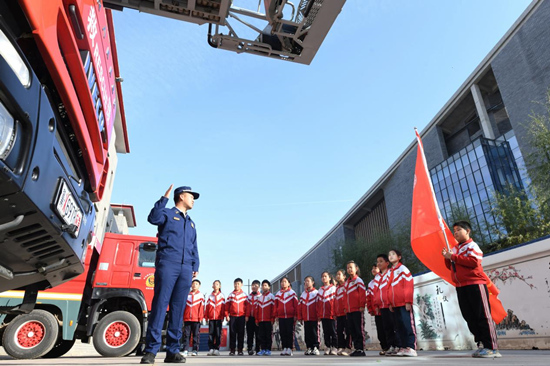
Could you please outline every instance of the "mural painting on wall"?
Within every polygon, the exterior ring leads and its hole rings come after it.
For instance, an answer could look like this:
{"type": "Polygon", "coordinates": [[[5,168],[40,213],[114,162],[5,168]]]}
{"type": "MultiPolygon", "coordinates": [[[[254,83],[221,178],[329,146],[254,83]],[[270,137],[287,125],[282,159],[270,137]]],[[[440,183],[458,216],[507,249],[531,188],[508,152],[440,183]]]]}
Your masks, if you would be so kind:
{"type": "MultiPolygon", "coordinates": [[[[503,267],[494,269],[486,272],[488,276],[497,286],[502,287],[502,285],[510,285],[515,287],[519,286],[525,289],[526,287],[532,290],[536,290],[538,288],[533,283],[533,275],[526,276],[521,274],[521,269],[518,269],[513,265],[503,267]]],[[[508,315],[501,323],[496,326],[498,336],[516,336],[535,335],[536,333],[527,322],[525,319],[520,319],[520,317],[514,313],[514,310],[507,308],[508,315]]],[[[546,277],[545,279],[546,283],[548,283],[546,277]]]]}
{"type": "Polygon", "coordinates": [[[448,284],[442,282],[432,287],[433,293],[425,293],[421,294],[416,292],[414,307],[415,319],[418,335],[422,340],[429,340],[442,338],[446,328],[445,309],[446,303],[449,303],[449,295],[447,295],[448,289],[448,284]]]}

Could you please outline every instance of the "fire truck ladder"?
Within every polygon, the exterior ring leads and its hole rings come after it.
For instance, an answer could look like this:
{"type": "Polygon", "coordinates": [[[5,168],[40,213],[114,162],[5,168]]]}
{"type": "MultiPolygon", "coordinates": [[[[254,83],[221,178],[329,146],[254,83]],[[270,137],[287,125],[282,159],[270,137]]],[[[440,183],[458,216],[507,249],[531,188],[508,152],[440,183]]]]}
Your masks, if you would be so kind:
{"type": "MultiPolygon", "coordinates": [[[[232,0],[104,0],[104,5],[117,10],[129,8],[152,14],[199,24],[208,24],[208,43],[213,47],[240,53],[247,53],[305,64],[310,64],[342,8],[346,0],[296,0],[297,5],[287,0],[258,0],[254,9],[236,6],[232,0]],[[239,25],[247,30],[237,33],[239,25]],[[260,12],[263,1],[265,13],[260,12]]],[[[246,4],[252,3],[252,0],[246,0],[246,4]]]]}

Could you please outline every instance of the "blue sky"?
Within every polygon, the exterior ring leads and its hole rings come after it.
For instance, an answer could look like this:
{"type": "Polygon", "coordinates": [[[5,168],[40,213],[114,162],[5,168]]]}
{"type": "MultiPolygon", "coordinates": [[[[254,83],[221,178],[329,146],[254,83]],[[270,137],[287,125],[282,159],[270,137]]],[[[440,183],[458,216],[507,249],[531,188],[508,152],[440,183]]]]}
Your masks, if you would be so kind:
{"type": "Polygon", "coordinates": [[[190,213],[197,225],[201,261],[200,276],[203,292],[209,289],[213,280],[221,279],[223,292],[229,293],[234,277],[246,279],[272,279],[293,263],[335,225],[338,221],[386,170],[414,139],[413,126],[423,129],[500,39],[530,3],[526,0],[472,0],[452,1],[430,0],[348,0],[311,65],[307,66],[213,49],[206,42],[207,27],[131,11],[113,12],[131,153],[119,157],[112,202],[134,205],[138,225],[130,234],[155,236],[157,228],[147,223],[147,216],[154,203],[171,184],[191,186],[202,195],[190,213]]]}

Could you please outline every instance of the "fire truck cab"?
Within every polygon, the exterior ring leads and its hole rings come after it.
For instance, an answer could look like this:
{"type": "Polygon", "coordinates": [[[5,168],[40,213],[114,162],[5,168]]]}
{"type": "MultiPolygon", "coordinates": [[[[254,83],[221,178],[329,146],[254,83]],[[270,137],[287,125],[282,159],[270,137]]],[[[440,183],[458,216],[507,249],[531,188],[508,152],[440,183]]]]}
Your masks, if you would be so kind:
{"type": "MultiPolygon", "coordinates": [[[[94,238],[88,247],[85,263],[86,271],[77,277],[57,287],[39,292],[36,307],[31,313],[18,315],[12,314],[1,316],[0,339],[5,350],[10,356],[20,359],[28,359],[40,357],[49,358],[59,357],[69,351],[77,340],[87,343],[92,339],[93,345],[99,354],[109,357],[118,357],[130,354],[145,337],[148,312],[150,311],[154,290],[154,279],[157,238],[107,233],[102,244],[94,238]]],[[[24,295],[22,291],[8,291],[0,294],[0,304],[7,306],[11,303],[19,303],[24,295]]]]}

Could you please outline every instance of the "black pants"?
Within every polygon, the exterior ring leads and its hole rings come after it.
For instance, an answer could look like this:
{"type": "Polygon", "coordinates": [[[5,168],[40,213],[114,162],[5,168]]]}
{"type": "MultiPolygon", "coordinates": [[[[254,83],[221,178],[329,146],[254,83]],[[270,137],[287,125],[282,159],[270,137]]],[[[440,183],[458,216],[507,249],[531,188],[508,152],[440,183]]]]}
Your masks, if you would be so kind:
{"type": "Polygon", "coordinates": [[[294,341],[294,318],[279,318],[279,332],[283,349],[287,348],[292,349],[294,341]]]}
{"type": "Polygon", "coordinates": [[[351,348],[351,339],[349,335],[349,332],[347,328],[347,318],[344,314],[344,316],[338,316],[336,320],[337,330],[337,339],[338,337],[337,344],[338,348],[342,348],[343,349],[347,348],[351,348]]]}
{"type": "Polygon", "coordinates": [[[234,352],[237,349],[240,353],[243,349],[244,342],[245,322],[245,316],[235,317],[231,315],[229,324],[230,332],[230,350],[234,352]]]}
{"type": "Polygon", "coordinates": [[[272,345],[272,336],[273,326],[271,322],[272,321],[262,321],[264,322],[259,322],[258,328],[258,332],[260,345],[260,349],[263,350],[267,350],[271,351],[272,345]]]}
{"type": "Polygon", "coordinates": [[[193,341],[193,345],[192,350],[198,352],[199,348],[200,340],[199,336],[200,328],[200,322],[185,322],[184,327],[182,339],[182,347],[183,351],[188,350],[189,343],[192,335],[193,341]]]}
{"type": "Polygon", "coordinates": [[[488,290],[484,283],[479,285],[470,285],[456,288],[459,305],[462,315],[466,322],[470,331],[474,336],[476,343],[482,342],[484,347],[490,349],[498,349],[497,339],[495,326],[491,316],[488,290]]]}
{"type": "Polygon", "coordinates": [[[380,315],[376,315],[375,317],[375,321],[377,332],[377,336],[381,346],[382,350],[386,350],[390,348],[389,347],[387,341],[383,324],[382,316],[380,315]]]}
{"type": "Polygon", "coordinates": [[[336,335],[336,331],[335,320],[333,319],[321,319],[321,321],[323,329],[324,340],[325,346],[326,348],[337,347],[338,344],[336,335]]]}
{"type": "Polygon", "coordinates": [[[398,307],[394,307],[392,315],[394,316],[396,328],[396,334],[400,341],[401,347],[405,348],[406,347],[416,349],[416,332],[414,320],[414,315],[412,309],[409,311],[407,311],[405,306],[398,307]]]}
{"type": "Polygon", "coordinates": [[[246,323],[247,343],[247,347],[248,351],[256,349],[254,350],[259,353],[260,348],[260,344],[258,334],[258,326],[255,322],[255,318],[253,317],[249,317],[248,321],[246,323]],[[255,349],[254,347],[254,340],[255,342],[255,349]]]}
{"type": "Polygon", "coordinates": [[[402,347],[400,339],[396,333],[396,328],[394,316],[393,316],[391,311],[387,308],[380,309],[381,313],[383,327],[386,338],[386,345],[389,347],[399,348],[402,347]]]}
{"type": "Polygon", "coordinates": [[[222,324],[223,320],[209,320],[209,338],[208,343],[209,349],[219,350],[221,341],[222,324]]]}
{"type": "Polygon", "coordinates": [[[304,321],[304,335],[306,346],[309,349],[318,348],[319,346],[319,322],[317,321],[304,321]]]}
{"type": "Polygon", "coordinates": [[[357,312],[352,312],[347,314],[347,325],[350,332],[351,337],[353,344],[355,350],[364,350],[364,325],[363,312],[359,311],[355,311],[357,312]]]}

